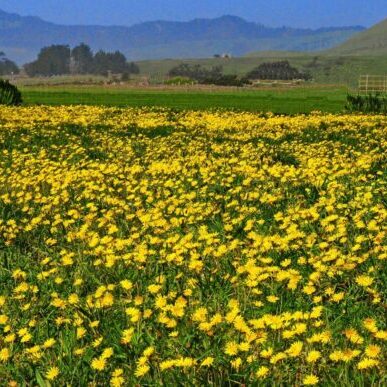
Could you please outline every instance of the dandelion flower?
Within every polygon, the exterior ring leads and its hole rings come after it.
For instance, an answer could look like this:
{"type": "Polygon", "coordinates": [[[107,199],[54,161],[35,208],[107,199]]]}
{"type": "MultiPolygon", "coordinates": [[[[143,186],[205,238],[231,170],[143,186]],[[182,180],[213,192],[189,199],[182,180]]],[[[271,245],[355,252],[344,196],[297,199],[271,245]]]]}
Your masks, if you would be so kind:
{"type": "Polygon", "coordinates": [[[96,370],[99,371],[103,371],[105,369],[106,365],[106,359],[102,358],[96,358],[92,360],[91,367],[96,370]]]}
{"type": "Polygon", "coordinates": [[[265,366],[261,366],[256,372],[256,376],[259,378],[264,378],[268,375],[269,371],[269,368],[265,366]]]}
{"type": "Polygon", "coordinates": [[[375,359],[369,358],[364,358],[357,364],[357,368],[360,370],[369,369],[367,368],[372,368],[379,365],[379,361],[375,359]]]}
{"type": "Polygon", "coordinates": [[[303,379],[303,384],[306,385],[315,385],[319,382],[319,378],[316,376],[312,374],[308,375],[303,379]]]}
{"type": "Polygon", "coordinates": [[[239,345],[237,343],[233,342],[230,342],[226,344],[224,353],[230,356],[233,356],[237,354],[239,349],[239,345]]]}
{"type": "Polygon", "coordinates": [[[137,377],[141,377],[148,373],[150,369],[149,365],[145,364],[143,365],[138,366],[135,372],[135,376],[137,377]]]}
{"type": "Polygon", "coordinates": [[[59,374],[59,370],[58,367],[51,367],[46,373],[45,375],[47,380],[52,380],[56,379],[59,374]]]}
{"type": "Polygon", "coordinates": [[[48,339],[43,343],[43,347],[47,349],[52,347],[56,343],[55,339],[51,338],[49,339],[48,339]]]}
{"type": "Polygon", "coordinates": [[[368,357],[373,358],[377,358],[381,351],[381,350],[380,346],[376,345],[368,345],[366,348],[365,353],[368,357]]]}
{"type": "Polygon", "coordinates": [[[309,363],[313,363],[317,361],[321,356],[321,353],[319,351],[313,350],[308,353],[306,360],[309,363]]]}
{"type": "Polygon", "coordinates": [[[0,362],[6,362],[10,357],[10,352],[8,348],[2,348],[4,349],[0,350],[0,362]]]}
{"type": "Polygon", "coordinates": [[[369,276],[365,275],[360,275],[356,277],[356,283],[360,286],[364,287],[368,287],[372,285],[374,279],[369,276]]]}

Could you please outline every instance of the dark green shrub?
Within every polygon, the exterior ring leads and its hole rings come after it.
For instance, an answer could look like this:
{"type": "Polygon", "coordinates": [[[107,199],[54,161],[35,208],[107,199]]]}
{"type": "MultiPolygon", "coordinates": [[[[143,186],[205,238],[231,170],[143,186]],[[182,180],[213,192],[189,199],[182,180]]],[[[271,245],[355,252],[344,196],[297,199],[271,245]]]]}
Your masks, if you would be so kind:
{"type": "Polygon", "coordinates": [[[7,80],[1,80],[0,78],[0,104],[7,105],[20,105],[22,102],[22,98],[21,93],[17,88],[17,87],[13,85],[7,80]]]}
{"type": "Polygon", "coordinates": [[[366,95],[347,95],[347,103],[345,107],[346,111],[351,112],[372,113],[383,114],[387,114],[387,97],[380,94],[368,94],[366,95]]]}

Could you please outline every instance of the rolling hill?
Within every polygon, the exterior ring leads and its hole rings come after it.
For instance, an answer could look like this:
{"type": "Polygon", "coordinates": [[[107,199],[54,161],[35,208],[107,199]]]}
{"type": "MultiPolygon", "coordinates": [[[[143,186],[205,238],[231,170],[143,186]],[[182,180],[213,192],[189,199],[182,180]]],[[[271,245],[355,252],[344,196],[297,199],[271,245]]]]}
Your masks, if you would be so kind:
{"type": "Polygon", "coordinates": [[[371,28],[356,34],[344,43],[328,51],[329,54],[348,55],[353,55],[357,56],[364,55],[387,55],[387,18],[371,28]]]}
{"type": "Polygon", "coordinates": [[[136,62],[139,66],[142,75],[147,75],[156,81],[160,81],[167,75],[169,70],[182,62],[194,65],[198,64],[208,68],[217,65],[221,65],[225,73],[230,74],[236,74],[243,76],[257,66],[265,62],[273,62],[283,60],[288,60],[291,65],[303,71],[307,71],[311,73],[315,83],[321,84],[340,85],[344,85],[353,88],[357,87],[359,76],[363,74],[385,75],[386,71],[387,55],[371,56],[367,55],[361,56],[349,56],[328,55],[317,53],[297,53],[265,52],[260,56],[249,56],[227,59],[217,59],[213,58],[203,59],[176,60],[170,59],[162,60],[142,61],[136,62]]]}
{"type": "Polygon", "coordinates": [[[240,56],[255,50],[315,51],[331,48],[341,43],[365,28],[357,26],[349,27],[321,28],[316,30],[285,27],[273,28],[250,22],[235,16],[225,16],[214,19],[197,19],[187,22],[154,21],[134,25],[130,27],[116,26],[77,26],[59,25],[45,21],[37,17],[25,17],[15,14],[11,14],[0,10],[0,51],[4,51],[8,57],[20,64],[34,60],[41,47],[53,44],[68,44],[73,46],[83,42],[91,46],[93,50],[120,50],[131,60],[171,58],[188,58],[211,57],[215,54],[229,53],[235,56],[240,56]]]}

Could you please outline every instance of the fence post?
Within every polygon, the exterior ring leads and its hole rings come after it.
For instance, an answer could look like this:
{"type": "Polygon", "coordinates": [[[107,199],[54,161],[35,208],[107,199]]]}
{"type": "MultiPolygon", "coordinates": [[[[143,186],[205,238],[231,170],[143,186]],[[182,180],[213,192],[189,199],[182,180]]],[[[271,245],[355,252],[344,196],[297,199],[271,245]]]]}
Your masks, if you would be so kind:
{"type": "Polygon", "coordinates": [[[369,76],[367,73],[366,78],[366,94],[368,94],[368,86],[369,76]]]}

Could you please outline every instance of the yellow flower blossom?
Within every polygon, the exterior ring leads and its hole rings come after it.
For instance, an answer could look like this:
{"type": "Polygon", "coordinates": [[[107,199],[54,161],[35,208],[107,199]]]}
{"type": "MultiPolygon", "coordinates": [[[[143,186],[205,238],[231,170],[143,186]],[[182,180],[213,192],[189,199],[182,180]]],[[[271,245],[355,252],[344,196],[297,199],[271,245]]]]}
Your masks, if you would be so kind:
{"type": "Polygon", "coordinates": [[[104,358],[94,358],[91,363],[91,367],[94,369],[98,371],[103,371],[105,369],[106,365],[106,359],[104,358]]]}
{"type": "Polygon", "coordinates": [[[45,375],[47,380],[53,380],[57,378],[59,374],[59,368],[57,367],[51,367],[46,373],[45,375]]]}
{"type": "Polygon", "coordinates": [[[304,385],[314,385],[318,384],[319,380],[320,379],[316,376],[312,374],[311,374],[304,377],[303,382],[304,385]]]}

